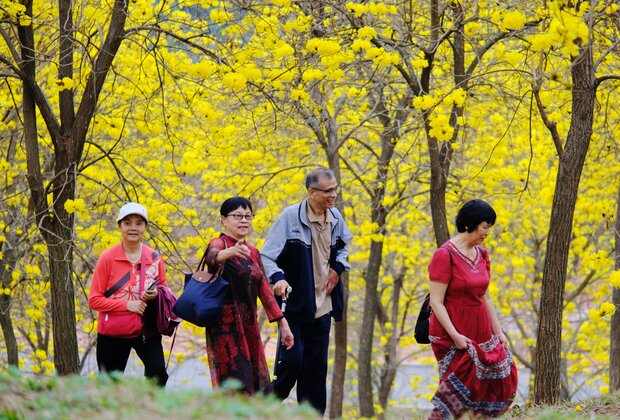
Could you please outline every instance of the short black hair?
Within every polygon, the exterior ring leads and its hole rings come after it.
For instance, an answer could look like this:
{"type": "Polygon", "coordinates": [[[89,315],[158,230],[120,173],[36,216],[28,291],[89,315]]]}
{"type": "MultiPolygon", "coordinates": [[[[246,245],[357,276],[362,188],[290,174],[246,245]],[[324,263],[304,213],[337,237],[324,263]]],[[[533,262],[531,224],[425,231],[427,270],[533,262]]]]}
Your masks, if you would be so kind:
{"type": "Polygon", "coordinates": [[[229,215],[233,211],[239,208],[248,209],[253,212],[251,203],[249,199],[239,196],[235,196],[227,199],[223,202],[220,208],[220,214],[225,217],[229,215]]]}
{"type": "Polygon", "coordinates": [[[475,199],[465,202],[458,212],[455,221],[458,233],[475,231],[482,222],[486,222],[494,226],[496,219],[496,214],[493,208],[489,204],[482,200],[478,199],[475,199]]]}
{"type": "Polygon", "coordinates": [[[305,179],[305,183],[306,189],[312,188],[316,188],[319,184],[321,179],[326,179],[330,180],[335,179],[335,175],[331,169],[324,167],[318,167],[308,172],[305,179]]]}

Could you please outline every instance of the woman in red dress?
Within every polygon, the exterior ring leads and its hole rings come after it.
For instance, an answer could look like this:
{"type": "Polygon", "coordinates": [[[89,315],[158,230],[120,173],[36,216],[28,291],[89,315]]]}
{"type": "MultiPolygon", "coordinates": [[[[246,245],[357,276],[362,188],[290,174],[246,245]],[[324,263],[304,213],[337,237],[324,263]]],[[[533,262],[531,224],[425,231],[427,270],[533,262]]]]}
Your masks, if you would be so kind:
{"type": "Polygon", "coordinates": [[[430,291],[430,301],[433,312],[430,319],[429,334],[432,349],[438,363],[440,382],[432,401],[435,406],[428,419],[441,419],[461,416],[467,413],[477,418],[497,417],[506,412],[514,400],[518,383],[517,370],[511,353],[507,347],[507,340],[500,326],[493,302],[488,291],[490,276],[490,263],[487,250],[481,247],[496,219],[496,213],[489,204],[481,200],[471,200],[464,204],[459,211],[456,218],[457,235],[436,250],[429,265],[430,291]]]}
{"type": "Polygon", "coordinates": [[[257,316],[257,296],[260,300],[271,323],[277,321],[280,329],[282,345],[289,349],[293,346],[294,342],[292,333],[275,299],[263,270],[262,262],[258,250],[244,241],[251,230],[253,215],[251,201],[242,197],[233,197],[224,201],[220,210],[224,233],[210,242],[207,248],[207,263],[210,272],[215,272],[220,264],[225,264],[222,276],[231,284],[223,305],[221,319],[217,326],[206,329],[206,346],[212,384],[215,389],[227,379],[235,379],[241,382],[243,392],[250,394],[270,391],[270,377],[262,343],[257,316]]]}

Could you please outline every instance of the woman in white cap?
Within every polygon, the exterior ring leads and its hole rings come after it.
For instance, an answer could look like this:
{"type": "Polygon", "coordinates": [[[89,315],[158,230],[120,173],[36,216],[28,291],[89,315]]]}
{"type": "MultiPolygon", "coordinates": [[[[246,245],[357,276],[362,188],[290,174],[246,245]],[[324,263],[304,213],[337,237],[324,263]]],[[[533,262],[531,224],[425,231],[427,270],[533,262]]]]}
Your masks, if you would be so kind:
{"type": "Polygon", "coordinates": [[[124,371],[132,347],[144,364],[146,377],[155,379],[160,386],[165,386],[168,378],[160,335],[157,332],[143,329],[143,318],[155,318],[156,312],[157,284],[166,285],[164,261],[160,254],[142,243],[148,222],[147,209],[138,203],[130,202],[121,207],[117,219],[117,224],[122,236],[121,242],[103,252],[98,261],[94,272],[88,301],[90,308],[99,312],[97,328],[98,332],[96,354],[99,371],[103,372],[124,371]]]}

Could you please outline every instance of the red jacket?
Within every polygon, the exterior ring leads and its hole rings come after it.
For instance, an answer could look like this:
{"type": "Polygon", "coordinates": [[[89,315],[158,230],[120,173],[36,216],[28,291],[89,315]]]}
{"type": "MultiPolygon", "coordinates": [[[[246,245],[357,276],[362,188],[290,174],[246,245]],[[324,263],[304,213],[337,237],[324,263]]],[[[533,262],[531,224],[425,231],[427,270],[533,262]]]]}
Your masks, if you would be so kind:
{"type": "Polygon", "coordinates": [[[145,263],[145,279],[141,289],[139,280],[140,264],[132,265],[127,258],[121,243],[103,252],[98,261],[94,272],[88,302],[90,308],[99,312],[97,331],[102,335],[119,337],[135,337],[142,334],[142,316],[127,310],[127,304],[129,300],[139,300],[141,291],[146,289],[154,282],[158,280],[162,286],[166,284],[165,269],[163,258],[155,251],[146,245],[142,245],[142,259],[145,263]],[[122,279],[127,280],[123,285],[110,296],[106,297],[104,293],[122,279]]]}

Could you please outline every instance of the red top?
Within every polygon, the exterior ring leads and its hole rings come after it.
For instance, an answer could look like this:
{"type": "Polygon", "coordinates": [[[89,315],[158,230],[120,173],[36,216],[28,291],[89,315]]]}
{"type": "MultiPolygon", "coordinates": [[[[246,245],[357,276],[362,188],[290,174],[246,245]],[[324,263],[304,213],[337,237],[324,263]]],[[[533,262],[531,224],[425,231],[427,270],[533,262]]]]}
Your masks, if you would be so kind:
{"type": "MultiPolygon", "coordinates": [[[[88,302],[90,308],[99,312],[98,332],[103,333],[103,323],[109,318],[103,314],[127,312],[127,301],[140,299],[141,290],[145,290],[155,281],[159,279],[162,286],[166,284],[165,268],[163,258],[155,251],[146,245],[142,245],[142,259],[145,264],[145,279],[142,289],[140,289],[140,264],[132,265],[125,253],[122,242],[103,252],[98,261],[94,272],[88,302]],[[109,289],[123,278],[128,278],[125,284],[109,297],[104,296],[105,291],[109,289]]],[[[136,314],[136,318],[142,318],[136,314]]]]}
{"type": "MultiPolygon", "coordinates": [[[[487,290],[490,280],[490,264],[487,251],[480,247],[476,246],[476,255],[473,260],[461,253],[451,241],[446,241],[434,254],[428,268],[430,280],[448,284],[444,298],[444,304],[452,322],[459,333],[479,343],[487,342],[492,335],[491,325],[486,306],[483,298],[487,290]]],[[[447,337],[447,333],[433,314],[430,319],[429,336],[447,337]]]]}

